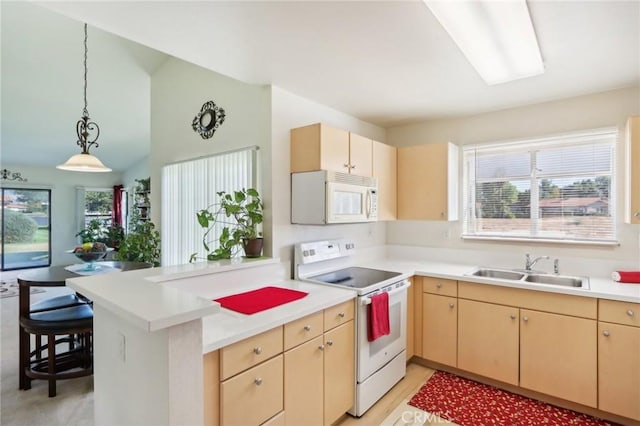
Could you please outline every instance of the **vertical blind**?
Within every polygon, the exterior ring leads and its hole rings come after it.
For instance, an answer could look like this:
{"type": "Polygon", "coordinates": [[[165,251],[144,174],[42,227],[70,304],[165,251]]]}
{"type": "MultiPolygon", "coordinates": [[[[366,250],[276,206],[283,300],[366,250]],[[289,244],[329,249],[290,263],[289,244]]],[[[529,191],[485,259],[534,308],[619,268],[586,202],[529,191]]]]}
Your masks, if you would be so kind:
{"type": "MultiPolygon", "coordinates": [[[[162,266],[187,263],[192,253],[198,253],[198,258],[207,259],[202,243],[202,238],[205,231],[197,222],[196,213],[218,202],[216,193],[220,191],[229,192],[243,188],[256,188],[257,178],[256,168],[257,146],[236,151],[167,165],[162,168],[162,208],[161,212],[162,250],[162,266]]],[[[217,229],[208,236],[214,243],[209,246],[212,251],[217,247],[217,240],[221,229],[217,229]]]]}
{"type": "Polygon", "coordinates": [[[463,151],[464,164],[463,237],[476,237],[510,239],[551,240],[570,242],[585,242],[614,243],[616,239],[615,212],[615,148],[617,140],[617,131],[613,128],[527,141],[465,147],[463,151]]]}

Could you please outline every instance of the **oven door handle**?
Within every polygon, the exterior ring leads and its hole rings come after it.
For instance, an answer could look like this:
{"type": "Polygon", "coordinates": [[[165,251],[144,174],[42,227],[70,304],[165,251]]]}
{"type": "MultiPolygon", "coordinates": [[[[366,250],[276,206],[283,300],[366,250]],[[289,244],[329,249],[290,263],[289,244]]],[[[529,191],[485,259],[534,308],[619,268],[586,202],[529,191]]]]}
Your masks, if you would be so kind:
{"type": "MultiPolygon", "coordinates": [[[[387,292],[389,296],[391,296],[395,294],[406,290],[411,285],[409,281],[405,280],[401,286],[394,289],[388,292],[387,292]]],[[[367,305],[371,304],[371,298],[365,296],[360,298],[360,305],[364,306],[367,305]]]]}

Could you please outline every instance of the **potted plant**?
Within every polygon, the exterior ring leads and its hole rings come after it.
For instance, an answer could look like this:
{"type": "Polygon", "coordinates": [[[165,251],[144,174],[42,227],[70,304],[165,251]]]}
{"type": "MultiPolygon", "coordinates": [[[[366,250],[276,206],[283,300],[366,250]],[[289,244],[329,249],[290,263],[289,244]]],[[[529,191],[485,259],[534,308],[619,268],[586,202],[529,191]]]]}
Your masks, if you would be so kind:
{"type": "Polygon", "coordinates": [[[82,243],[91,243],[98,242],[103,243],[108,247],[118,250],[120,244],[124,237],[124,229],[121,225],[115,224],[108,226],[103,222],[97,219],[92,219],[83,230],[79,231],[76,235],[76,237],[80,237],[82,243]]]}
{"type": "MultiPolygon", "coordinates": [[[[238,253],[239,247],[243,247],[246,257],[252,258],[262,256],[263,242],[259,228],[263,221],[263,204],[258,191],[252,188],[242,189],[231,193],[224,191],[217,192],[219,202],[199,211],[196,215],[199,225],[206,230],[203,236],[203,245],[207,253],[207,260],[229,259],[238,253]],[[218,247],[211,251],[209,236],[219,223],[224,225],[218,239],[218,247]]],[[[197,253],[193,253],[190,259],[192,263],[197,257],[197,253]]]]}
{"type": "Polygon", "coordinates": [[[154,266],[160,266],[160,236],[154,225],[151,221],[139,221],[133,225],[120,244],[119,250],[113,256],[115,260],[125,261],[144,262],[150,263],[154,266]]]}

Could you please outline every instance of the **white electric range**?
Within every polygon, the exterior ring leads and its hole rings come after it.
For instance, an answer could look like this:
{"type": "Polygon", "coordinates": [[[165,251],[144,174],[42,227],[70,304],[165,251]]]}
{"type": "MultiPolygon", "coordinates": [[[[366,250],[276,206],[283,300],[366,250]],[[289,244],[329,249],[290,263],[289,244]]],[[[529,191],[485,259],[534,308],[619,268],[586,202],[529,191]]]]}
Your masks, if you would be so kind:
{"type": "Polygon", "coordinates": [[[355,323],[356,337],[356,366],[355,403],[349,413],[356,416],[361,416],[406,374],[406,333],[407,293],[410,283],[401,273],[354,266],[351,255],[355,253],[355,244],[342,240],[322,240],[295,245],[294,260],[294,275],[296,279],[324,285],[331,285],[350,289],[357,293],[355,323]],[[390,334],[369,342],[367,336],[367,307],[371,302],[370,296],[386,291],[389,295],[389,308],[390,334]]]}

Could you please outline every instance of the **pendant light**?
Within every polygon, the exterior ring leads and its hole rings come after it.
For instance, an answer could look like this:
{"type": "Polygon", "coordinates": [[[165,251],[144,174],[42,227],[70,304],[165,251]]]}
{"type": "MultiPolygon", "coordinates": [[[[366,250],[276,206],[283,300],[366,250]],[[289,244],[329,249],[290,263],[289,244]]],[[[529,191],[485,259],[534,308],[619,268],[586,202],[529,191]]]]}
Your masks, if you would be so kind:
{"type": "Polygon", "coordinates": [[[87,108],[87,26],[85,22],[84,27],[84,107],[82,116],[76,125],[77,137],[78,135],[77,145],[81,147],[82,153],[71,156],[64,164],[56,166],[59,169],[71,171],[90,172],[111,172],[112,170],[104,165],[98,158],[89,153],[89,148],[94,145],[98,147],[97,141],[100,131],[98,124],[90,120],[87,108]]]}

